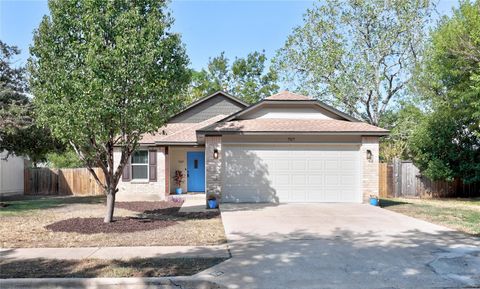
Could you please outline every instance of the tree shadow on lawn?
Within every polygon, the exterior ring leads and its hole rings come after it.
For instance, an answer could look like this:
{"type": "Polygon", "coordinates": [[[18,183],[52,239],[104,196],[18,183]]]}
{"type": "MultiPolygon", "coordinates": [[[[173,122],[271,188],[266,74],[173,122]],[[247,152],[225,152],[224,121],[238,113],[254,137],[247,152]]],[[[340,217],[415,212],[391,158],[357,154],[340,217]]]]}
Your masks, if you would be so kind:
{"type": "Polygon", "coordinates": [[[82,278],[105,277],[152,277],[175,276],[190,276],[222,262],[227,258],[163,258],[155,257],[153,258],[137,258],[126,260],[85,259],[73,260],[43,259],[45,258],[14,260],[16,259],[3,258],[0,262],[0,278],[82,278]]]}
{"type": "Polygon", "coordinates": [[[43,209],[59,208],[67,205],[76,204],[101,204],[105,202],[104,196],[79,196],[75,197],[69,196],[11,196],[9,197],[2,197],[1,202],[5,202],[8,206],[0,208],[0,213],[20,213],[28,211],[43,209]]]}

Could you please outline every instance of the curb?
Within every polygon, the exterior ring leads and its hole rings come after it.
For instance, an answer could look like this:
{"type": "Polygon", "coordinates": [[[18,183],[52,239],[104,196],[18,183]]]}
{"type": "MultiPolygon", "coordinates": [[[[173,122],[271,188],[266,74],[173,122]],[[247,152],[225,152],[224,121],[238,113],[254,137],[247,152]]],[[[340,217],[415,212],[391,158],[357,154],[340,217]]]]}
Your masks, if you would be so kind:
{"type": "Polygon", "coordinates": [[[23,289],[37,288],[40,289],[56,289],[71,288],[94,289],[151,289],[155,288],[160,289],[180,288],[185,289],[222,289],[227,288],[204,278],[182,277],[137,277],[133,278],[26,278],[4,279],[0,279],[0,288],[23,289]]]}

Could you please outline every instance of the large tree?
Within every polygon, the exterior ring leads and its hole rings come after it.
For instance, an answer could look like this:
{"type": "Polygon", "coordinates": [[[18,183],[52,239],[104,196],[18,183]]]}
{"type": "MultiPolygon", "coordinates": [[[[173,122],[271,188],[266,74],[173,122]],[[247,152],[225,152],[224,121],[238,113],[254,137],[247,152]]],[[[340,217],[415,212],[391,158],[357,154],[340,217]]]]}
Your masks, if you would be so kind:
{"type": "Polygon", "coordinates": [[[452,180],[458,178],[467,183],[480,181],[480,0],[472,2],[466,1],[461,3],[459,9],[455,9],[452,17],[444,17],[436,29],[432,32],[431,43],[425,54],[425,61],[418,71],[416,87],[419,94],[423,97],[430,112],[425,117],[413,134],[410,143],[414,161],[427,177],[434,179],[452,180]]]}
{"type": "Polygon", "coordinates": [[[411,149],[409,145],[409,141],[418,125],[424,117],[424,113],[417,105],[407,102],[408,103],[403,103],[395,110],[389,111],[385,113],[379,125],[382,127],[390,130],[390,134],[382,139],[380,143],[380,157],[382,161],[389,162],[393,161],[394,158],[405,159],[410,159],[411,155],[411,149]]]}
{"type": "Polygon", "coordinates": [[[249,53],[246,58],[236,58],[231,64],[223,52],[218,56],[210,59],[207,68],[199,71],[192,71],[192,82],[190,86],[188,95],[193,99],[197,99],[215,92],[221,90],[228,92],[240,98],[249,103],[253,103],[265,97],[277,92],[279,88],[277,84],[277,73],[271,68],[267,68],[266,63],[267,59],[264,52],[257,52],[249,53]]]}
{"type": "Polygon", "coordinates": [[[53,139],[48,128],[38,125],[35,121],[35,114],[29,96],[27,95],[28,89],[25,76],[25,68],[22,66],[15,65],[14,57],[20,54],[20,50],[14,46],[10,46],[0,40],[0,151],[7,151],[6,159],[12,154],[28,156],[33,163],[35,165],[46,160],[48,153],[61,150],[63,147],[59,142],[53,139]]]}
{"type": "Polygon", "coordinates": [[[0,132],[3,133],[10,130],[23,127],[31,122],[31,119],[28,114],[29,108],[29,100],[26,94],[27,90],[25,75],[25,68],[21,66],[15,66],[14,59],[15,56],[20,54],[20,50],[15,46],[8,45],[0,40],[0,132]]]}
{"type": "Polygon", "coordinates": [[[401,98],[411,77],[411,70],[415,66],[418,54],[422,49],[425,27],[431,8],[428,0],[397,1],[373,0],[328,0],[314,5],[304,16],[304,25],[295,28],[283,47],[278,52],[275,61],[276,67],[287,84],[298,90],[311,95],[315,95],[321,99],[341,108],[346,112],[377,126],[383,115],[389,110],[390,104],[401,98]]]}
{"type": "Polygon", "coordinates": [[[70,144],[105,191],[107,198],[107,210],[104,221],[111,222],[113,218],[115,197],[119,180],[129,157],[137,147],[142,134],[157,131],[176,111],[182,103],[179,93],[189,82],[188,60],[179,35],[170,31],[172,20],[164,0],[126,0],[96,1],[78,0],[72,1],[50,0],[49,4],[50,16],[44,17],[34,35],[34,43],[31,49],[32,57],[29,62],[30,82],[40,121],[50,127],[54,136],[70,144]],[[114,147],[120,147],[121,155],[118,165],[114,165],[113,155],[114,147]],[[105,176],[105,183],[101,182],[93,167],[100,167],[105,176]]]}

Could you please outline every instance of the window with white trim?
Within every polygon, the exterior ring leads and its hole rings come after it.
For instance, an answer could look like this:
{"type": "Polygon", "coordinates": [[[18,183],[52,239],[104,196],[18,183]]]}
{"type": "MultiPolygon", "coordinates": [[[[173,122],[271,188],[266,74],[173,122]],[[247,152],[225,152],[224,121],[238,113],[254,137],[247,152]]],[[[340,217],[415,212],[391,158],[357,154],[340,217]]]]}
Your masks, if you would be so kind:
{"type": "Polygon", "coordinates": [[[149,164],[148,151],[146,150],[138,150],[140,151],[136,151],[132,154],[131,161],[132,180],[148,180],[148,172],[149,164]]]}

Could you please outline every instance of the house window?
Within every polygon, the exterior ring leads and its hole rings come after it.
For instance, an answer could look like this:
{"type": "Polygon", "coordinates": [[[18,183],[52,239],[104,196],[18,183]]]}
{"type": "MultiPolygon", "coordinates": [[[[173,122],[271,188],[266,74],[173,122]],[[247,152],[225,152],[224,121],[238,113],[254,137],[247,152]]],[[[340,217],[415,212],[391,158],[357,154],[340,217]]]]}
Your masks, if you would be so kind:
{"type": "Polygon", "coordinates": [[[132,155],[131,161],[132,179],[143,180],[148,180],[148,151],[144,150],[140,150],[142,151],[135,151],[132,155]]]}

